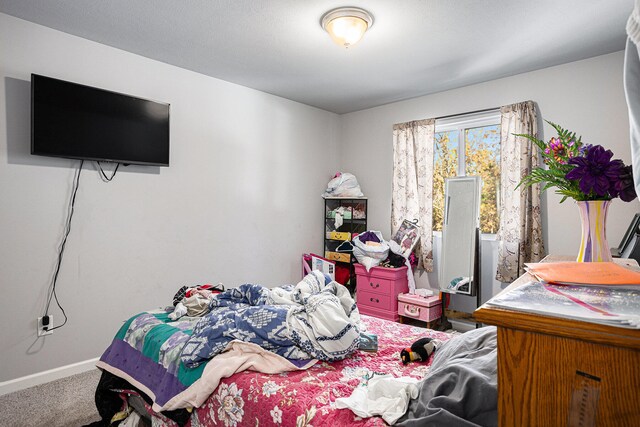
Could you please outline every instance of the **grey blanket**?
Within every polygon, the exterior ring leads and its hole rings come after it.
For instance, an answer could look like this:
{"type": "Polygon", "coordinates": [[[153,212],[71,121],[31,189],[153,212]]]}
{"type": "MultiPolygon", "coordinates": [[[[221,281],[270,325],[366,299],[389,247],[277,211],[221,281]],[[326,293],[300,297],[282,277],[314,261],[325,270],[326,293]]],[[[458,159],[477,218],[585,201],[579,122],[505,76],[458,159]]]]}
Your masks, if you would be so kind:
{"type": "Polygon", "coordinates": [[[419,397],[410,401],[408,410],[396,425],[405,426],[493,426],[497,426],[497,340],[495,327],[486,327],[467,332],[450,340],[436,351],[429,373],[421,383],[419,397]]]}

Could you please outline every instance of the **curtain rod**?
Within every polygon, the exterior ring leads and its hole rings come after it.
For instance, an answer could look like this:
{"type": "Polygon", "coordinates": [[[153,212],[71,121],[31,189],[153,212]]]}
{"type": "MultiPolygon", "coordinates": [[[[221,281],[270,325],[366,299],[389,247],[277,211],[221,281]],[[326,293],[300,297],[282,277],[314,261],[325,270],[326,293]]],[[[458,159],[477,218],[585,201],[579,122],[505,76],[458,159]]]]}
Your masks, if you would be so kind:
{"type": "Polygon", "coordinates": [[[463,116],[473,114],[486,112],[500,109],[500,107],[496,107],[492,108],[489,108],[471,111],[470,111],[463,113],[452,114],[438,117],[435,118],[435,120],[439,120],[454,117],[463,116]]]}

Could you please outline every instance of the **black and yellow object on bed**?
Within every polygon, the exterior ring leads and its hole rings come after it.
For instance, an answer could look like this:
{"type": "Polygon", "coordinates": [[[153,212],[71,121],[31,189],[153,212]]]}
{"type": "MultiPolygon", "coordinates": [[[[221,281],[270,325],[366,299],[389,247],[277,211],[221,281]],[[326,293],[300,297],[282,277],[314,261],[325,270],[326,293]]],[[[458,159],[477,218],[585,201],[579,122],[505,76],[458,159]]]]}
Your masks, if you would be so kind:
{"type": "Polygon", "coordinates": [[[406,348],[401,351],[401,360],[405,365],[411,362],[418,361],[426,361],[433,352],[435,351],[436,347],[437,340],[433,340],[432,338],[421,338],[412,344],[410,348],[406,348]]]}

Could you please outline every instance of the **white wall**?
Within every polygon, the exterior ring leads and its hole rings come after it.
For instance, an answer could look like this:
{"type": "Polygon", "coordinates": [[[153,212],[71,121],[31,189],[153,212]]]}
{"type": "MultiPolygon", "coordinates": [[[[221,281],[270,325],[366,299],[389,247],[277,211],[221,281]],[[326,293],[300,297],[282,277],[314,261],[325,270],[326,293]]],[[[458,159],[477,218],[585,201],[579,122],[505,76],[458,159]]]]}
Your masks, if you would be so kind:
{"type": "MultiPolygon", "coordinates": [[[[299,280],[301,252],[320,250],[322,243],[322,192],[336,169],[338,115],[205,76],[0,14],[0,319],[0,382],[100,356],[125,318],[143,310],[170,304],[173,295],[181,285],[212,282],[235,286],[249,281],[272,286],[299,280]],[[66,326],[43,339],[36,338],[36,317],[41,316],[61,237],[75,168],[79,161],[30,156],[30,73],[36,73],[171,103],[171,167],[165,168],[131,166],[120,169],[112,183],[103,183],[92,165],[82,172],[74,219],[58,283],[58,296],[70,319],[66,326]]],[[[59,310],[53,309],[55,324],[63,319],[59,310]]]]}
{"type": "MultiPolygon", "coordinates": [[[[543,118],[559,124],[582,135],[584,142],[602,145],[612,150],[616,158],[621,158],[626,164],[630,164],[629,125],[622,79],[623,51],[598,57],[404,101],[341,116],[341,170],[355,173],[369,201],[369,228],[380,230],[386,237],[390,236],[391,187],[392,165],[392,124],[495,107],[528,100],[537,102],[543,118]]],[[[560,205],[560,197],[549,191],[546,196],[546,210],[543,215],[547,253],[576,256],[580,238],[580,226],[577,208],[570,200],[560,205]]],[[[610,246],[617,246],[634,213],[640,211],[638,199],[630,203],[617,200],[610,206],[607,233],[610,246]]],[[[490,282],[497,260],[490,249],[496,244],[485,241],[483,248],[486,258],[482,262],[485,299],[501,287],[490,282]]],[[[418,279],[418,287],[437,286],[435,275],[425,275],[418,279]]],[[[543,140],[555,135],[555,131],[545,123],[543,140]]]]}

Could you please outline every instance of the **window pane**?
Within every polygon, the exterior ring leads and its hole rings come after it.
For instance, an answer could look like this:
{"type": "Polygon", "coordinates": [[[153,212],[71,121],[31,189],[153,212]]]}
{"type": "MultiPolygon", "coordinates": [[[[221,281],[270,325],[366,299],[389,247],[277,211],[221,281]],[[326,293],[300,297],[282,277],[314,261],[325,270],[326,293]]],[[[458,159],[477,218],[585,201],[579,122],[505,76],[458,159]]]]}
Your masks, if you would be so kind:
{"type": "Polygon", "coordinates": [[[444,179],[448,177],[452,177],[457,175],[458,162],[459,134],[458,129],[453,131],[439,132],[435,134],[434,160],[433,187],[433,230],[438,231],[442,230],[444,206],[444,179]]]}
{"type": "Polygon", "coordinates": [[[481,176],[483,184],[481,198],[481,233],[496,233],[499,226],[499,200],[500,178],[500,124],[481,127],[465,129],[465,171],[467,176],[481,176]]]}

